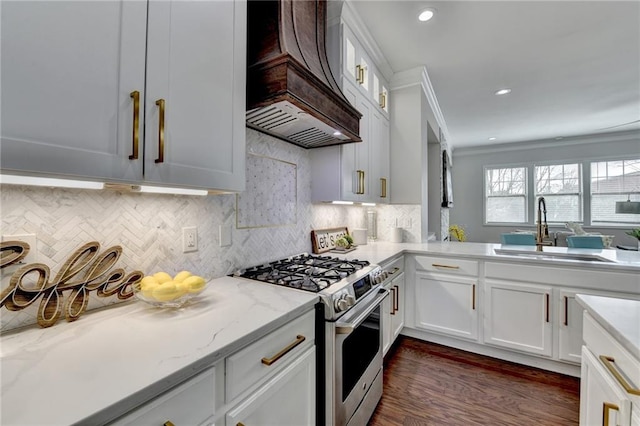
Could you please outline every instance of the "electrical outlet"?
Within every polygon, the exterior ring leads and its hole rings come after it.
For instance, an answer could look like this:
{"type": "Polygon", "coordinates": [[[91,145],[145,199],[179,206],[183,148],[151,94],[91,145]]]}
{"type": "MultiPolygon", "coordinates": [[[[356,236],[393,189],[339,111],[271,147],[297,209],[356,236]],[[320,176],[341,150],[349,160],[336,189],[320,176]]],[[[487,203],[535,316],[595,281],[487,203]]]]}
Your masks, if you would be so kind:
{"type": "Polygon", "coordinates": [[[193,226],[194,227],[182,227],[182,245],[183,253],[198,251],[198,246],[197,227],[193,226]]]}
{"type": "Polygon", "coordinates": [[[412,219],[410,218],[405,218],[403,222],[403,226],[401,226],[405,229],[410,229],[412,226],[412,219]]]}

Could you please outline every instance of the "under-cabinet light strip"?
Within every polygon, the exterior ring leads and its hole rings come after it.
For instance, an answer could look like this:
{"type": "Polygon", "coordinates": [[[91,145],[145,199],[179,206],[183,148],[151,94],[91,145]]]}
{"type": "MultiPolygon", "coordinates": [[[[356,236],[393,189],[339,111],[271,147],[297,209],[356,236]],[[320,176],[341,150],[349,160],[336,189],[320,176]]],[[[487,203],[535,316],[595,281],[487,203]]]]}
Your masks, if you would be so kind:
{"type": "Polygon", "coordinates": [[[0,183],[4,184],[23,185],[68,188],[91,189],[99,190],[104,188],[104,183],[100,182],[86,181],[66,179],[36,177],[32,176],[10,175],[1,174],[0,177],[0,183]]]}

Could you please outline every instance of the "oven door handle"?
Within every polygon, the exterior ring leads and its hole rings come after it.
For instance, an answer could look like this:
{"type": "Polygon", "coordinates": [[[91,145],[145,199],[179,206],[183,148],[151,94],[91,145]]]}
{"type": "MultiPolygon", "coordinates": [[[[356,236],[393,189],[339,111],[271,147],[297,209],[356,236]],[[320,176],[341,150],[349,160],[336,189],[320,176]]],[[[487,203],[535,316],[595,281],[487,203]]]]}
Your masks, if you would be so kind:
{"type": "Polygon", "coordinates": [[[360,313],[356,312],[352,315],[356,317],[351,321],[337,321],[335,325],[335,334],[349,334],[354,331],[357,327],[361,325],[364,321],[383,301],[389,294],[389,290],[382,288],[380,288],[375,299],[366,306],[360,313]]]}

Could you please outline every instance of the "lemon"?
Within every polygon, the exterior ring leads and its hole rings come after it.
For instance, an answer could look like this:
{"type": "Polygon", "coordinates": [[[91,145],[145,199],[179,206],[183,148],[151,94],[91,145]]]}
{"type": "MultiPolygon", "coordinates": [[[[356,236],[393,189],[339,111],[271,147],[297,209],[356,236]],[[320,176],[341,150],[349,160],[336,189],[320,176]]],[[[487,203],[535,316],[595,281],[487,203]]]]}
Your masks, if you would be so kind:
{"type": "Polygon", "coordinates": [[[206,285],[206,281],[202,277],[198,276],[190,276],[183,281],[183,283],[188,289],[189,293],[196,293],[202,291],[206,285]]]}
{"type": "Polygon", "coordinates": [[[140,287],[143,291],[147,288],[153,287],[158,285],[159,284],[157,280],[152,276],[145,276],[140,282],[140,287]]]}
{"type": "Polygon", "coordinates": [[[163,283],[159,285],[153,289],[152,296],[155,300],[163,302],[173,300],[178,298],[183,295],[178,289],[174,281],[169,281],[163,283]]]}
{"type": "Polygon", "coordinates": [[[168,273],[164,272],[158,272],[153,275],[153,276],[159,284],[162,284],[169,281],[172,281],[172,278],[168,273]]]}
{"type": "Polygon", "coordinates": [[[184,270],[175,275],[175,276],[173,279],[174,281],[181,282],[185,280],[187,278],[191,276],[192,276],[191,272],[184,270]]]}

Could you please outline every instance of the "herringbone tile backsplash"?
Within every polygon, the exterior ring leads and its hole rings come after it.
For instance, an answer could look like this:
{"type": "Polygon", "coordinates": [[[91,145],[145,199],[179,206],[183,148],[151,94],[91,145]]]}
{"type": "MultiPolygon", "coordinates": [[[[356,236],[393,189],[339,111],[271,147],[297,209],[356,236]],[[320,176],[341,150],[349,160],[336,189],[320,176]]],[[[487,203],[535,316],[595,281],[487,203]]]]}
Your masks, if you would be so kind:
{"type": "MultiPolygon", "coordinates": [[[[337,226],[366,227],[366,208],[326,205],[312,205],[310,201],[310,172],[308,151],[293,145],[248,129],[247,134],[247,151],[288,162],[297,165],[297,218],[295,224],[258,228],[236,229],[236,195],[227,195],[200,197],[82,190],[60,189],[5,185],[1,187],[1,201],[2,235],[37,234],[36,256],[38,262],[48,265],[54,275],[72,252],[89,241],[98,241],[103,249],[116,245],[123,246],[123,253],[117,265],[127,271],[140,270],[145,273],[153,273],[161,270],[173,273],[187,269],[209,278],[214,278],[229,274],[237,270],[311,250],[310,230],[337,226]],[[181,241],[183,226],[197,226],[199,251],[182,254],[181,241]],[[219,247],[219,225],[232,227],[232,246],[219,247]]],[[[420,208],[416,206],[386,206],[375,208],[380,219],[409,215],[413,221],[413,227],[405,232],[405,241],[420,241],[420,208]]],[[[0,332],[35,323],[37,302],[27,309],[16,312],[0,309],[0,332]]],[[[115,297],[98,298],[91,294],[89,310],[119,302],[115,297]]],[[[379,238],[384,240],[387,223],[378,225],[379,238]]],[[[10,276],[2,276],[2,289],[6,288],[10,276]]]]}

